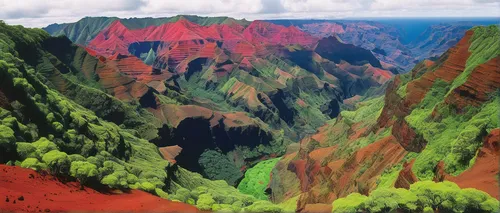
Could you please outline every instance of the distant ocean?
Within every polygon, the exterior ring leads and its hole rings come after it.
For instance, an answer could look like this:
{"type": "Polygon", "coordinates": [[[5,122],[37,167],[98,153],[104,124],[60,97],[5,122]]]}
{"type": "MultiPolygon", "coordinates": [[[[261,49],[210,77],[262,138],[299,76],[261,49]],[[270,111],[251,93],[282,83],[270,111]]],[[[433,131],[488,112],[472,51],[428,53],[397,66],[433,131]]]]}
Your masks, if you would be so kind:
{"type": "Polygon", "coordinates": [[[401,41],[404,45],[414,40],[429,27],[433,25],[445,23],[454,23],[461,22],[468,23],[473,26],[479,25],[483,25],[500,24],[500,17],[494,18],[486,18],[466,17],[462,18],[458,17],[459,18],[357,18],[335,19],[316,20],[312,19],[293,19],[265,20],[273,23],[282,25],[286,26],[293,25],[300,25],[318,22],[322,21],[333,22],[358,21],[373,21],[393,26],[399,29],[403,36],[401,41]]]}
{"type": "Polygon", "coordinates": [[[459,18],[373,18],[351,19],[346,20],[369,20],[392,25],[396,27],[401,30],[405,33],[404,38],[405,39],[400,42],[404,43],[408,43],[415,39],[429,27],[432,25],[447,23],[465,22],[470,23],[473,25],[483,25],[500,24],[500,18],[476,18],[466,17],[462,18],[458,17],[459,18]]]}

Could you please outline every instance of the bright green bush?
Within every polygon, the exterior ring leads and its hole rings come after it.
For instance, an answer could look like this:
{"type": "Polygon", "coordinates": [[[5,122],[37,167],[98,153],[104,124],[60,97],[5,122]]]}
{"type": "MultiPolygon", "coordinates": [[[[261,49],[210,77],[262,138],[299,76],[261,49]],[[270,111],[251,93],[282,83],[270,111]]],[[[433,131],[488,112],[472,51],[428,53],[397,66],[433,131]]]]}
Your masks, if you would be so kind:
{"type": "Polygon", "coordinates": [[[409,190],[401,189],[389,188],[391,189],[381,189],[373,191],[365,202],[364,201],[365,208],[369,209],[372,212],[389,212],[394,211],[398,209],[410,212],[417,210],[417,196],[408,191],[409,190]]]}
{"type": "Polygon", "coordinates": [[[125,189],[129,188],[129,184],[127,180],[127,173],[124,171],[120,171],[122,172],[115,172],[106,176],[102,179],[101,178],[101,183],[110,187],[113,188],[121,189],[125,189]]]}
{"type": "Polygon", "coordinates": [[[184,188],[179,188],[171,198],[172,199],[178,200],[182,202],[187,202],[187,200],[191,197],[190,192],[189,190],[184,188]]]}
{"type": "Polygon", "coordinates": [[[83,185],[90,179],[97,177],[98,173],[97,166],[91,163],[84,161],[73,161],[75,162],[71,162],[70,173],[70,175],[76,178],[80,181],[81,185],[83,185]]]}
{"type": "Polygon", "coordinates": [[[252,205],[243,208],[243,212],[256,213],[278,213],[282,212],[282,209],[278,206],[268,201],[265,201],[262,200],[254,202],[252,205]]]}
{"type": "Polygon", "coordinates": [[[10,128],[6,126],[2,125],[0,125],[0,163],[4,162],[5,161],[10,160],[8,156],[16,151],[16,139],[14,135],[14,131],[10,128]]]}
{"type": "Polygon", "coordinates": [[[212,209],[212,205],[216,203],[216,202],[212,197],[210,194],[201,194],[196,202],[196,207],[201,210],[204,211],[208,211],[212,209]]]}
{"type": "Polygon", "coordinates": [[[147,182],[143,182],[141,183],[139,188],[144,191],[150,192],[154,192],[156,188],[156,186],[151,183],[147,182]]]}
{"type": "Polygon", "coordinates": [[[61,175],[66,175],[69,173],[70,165],[71,163],[67,154],[63,152],[57,151],[59,150],[53,150],[44,154],[42,158],[42,161],[48,165],[49,170],[52,174],[61,175]]]}
{"type": "Polygon", "coordinates": [[[364,204],[368,198],[367,196],[362,195],[358,193],[352,193],[346,197],[335,200],[332,204],[333,208],[332,207],[332,212],[339,213],[355,213],[359,211],[360,210],[365,208],[365,204],[364,204]]]}
{"type": "Polygon", "coordinates": [[[269,199],[265,192],[270,180],[270,174],[272,170],[276,164],[281,158],[273,159],[262,161],[246,171],[245,176],[238,186],[238,190],[243,193],[251,195],[259,199],[265,200],[269,199]]]}
{"type": "Polygon", "coordinates": [[[21,167],[26,168],[27,168],[39,171],[39,170],[43,170],[47,169],[47,165],[43,163],[39,162],[39,160],[35,158],[27,158],[21,163],[21,167]]]}
{"type": "Polygon", "coordinates": [[[159,188],[156,188],[155,190],[155,194],[160,197],[164,199],[168,199],[169,195],[168,193],[159,188]]]}
{"type": "Polygon", "coordinates": [[[34,158],[38,159],[42,158],[41,157],[37,151],[37,148],[30,143],[22,142],[18,142],[17,145],[17,152],[20,159],[34,158]]]}
{"type": "Polygon", "coordinates": [[[500,206],[499,201],[484,192],[474,189],[461,189],[454,183],[446,181],[437,183],[430,181],[420,181],[411,185],[409,190],[392,188],[378,189],[372,191],[368,197],[355,193],[343,198],[337,199],[332,203],[333,207],[332,212],[425,212],[494,212],[498,210],[500,206]]]}
{"type": "Polygon", "coordinates": [[[58,148],[56,144],[44,137],[41,137],[40,139],[35,142],[32,143],[33,146],[36,147],[37,151],[40,156],[43,156],[44,154],[54,150],[58,150],[58,148]]]}

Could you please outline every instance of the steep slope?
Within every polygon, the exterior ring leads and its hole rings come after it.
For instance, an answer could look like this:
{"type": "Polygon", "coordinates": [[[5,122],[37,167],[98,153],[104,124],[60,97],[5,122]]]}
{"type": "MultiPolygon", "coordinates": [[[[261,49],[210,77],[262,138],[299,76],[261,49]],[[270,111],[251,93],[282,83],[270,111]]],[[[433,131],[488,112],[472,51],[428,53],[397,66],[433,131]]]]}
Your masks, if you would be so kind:
{"type": "Polygon", "coordinates": [[[52,24],[44,28],[43,29],[53,36],[65,35],[73,42],[80,45],[87,45],[89,41],[95,38],[99,32],[108,27],[117,20],[120,20],[127,28],[136,29],[145,28],[151,26],[158,26],[166,23],[175,22],[182,20],[188,20],[203,26],[208,26],[214,24],[226,24],[230,25],[235,24],[245,26],[249,23],[245,20],[238,20],[227,17],[204,17],[188,15],[178,15],[178,16],[159,18],[136,18],[120,19],[116,17],[86,17],[74,23],[56,24],[52,24]]]}
{"type": "Polygon", "coordinates": [[[55,212],[84,211],[93,212],[97,211],[128,212],[198,212],[198,209],[193,206],[178,202],[174,202],[163,199],[139,190],[131,190],[130,192],[118,193],[107,192],[103,193],[87,187],[81,188],[77,182],[72,182],[62,183],[54,176],[15,166],[0,165],[0,193],[5,197],[5,201],[1,205],[2,211],[13,212],[55,212]]]}
{"type": "Polygon", "coordinates": [[[408,46],[414,54],[417,60],[421,60],[432,57],[437,57],[456,44],[467,30],[473,27],[474,23],[460,22],[458,23],[454,23],[433,25],[429,27],[423,32],[414,40],[408,46]]]}
{"type": "MultiPolygon", "coordinates": [[[[86,78],[86,74],[95,75],[90,68],[95,66],[98,60],[88,55],[83,48],[63,44],[48,49],[45,42],[54,40],[67,41],[67,39],[52,38],[43,30],[9,26],[0,21],[0,159],[0,163],[33,169],[43,173],[47,172],[65,182],[79,181],[82,186],[94,187],[98,189],[116,189],[124,192],[131,191],[129,195],[116,195],[120,202],[129,199],[144,199],[143,205],[162,205],[157,208],[173,208],[180,207],[190,210],[195,208],[154,198],[145,192],[174,201],[180,201],[197,206],[199,210],[242,209],[266,208],[281,209],[271,203],[261,203],[252,196],[242,194],[222,180],[214,181],[206,179],[198,174],[190,172],[164,159],[155,145],[144,139],[150,136],[157,138],[155,124],[157,120],[143,108],[119,100],[99,89],[97,82],[86,78]],[[144,128],[145,123],[153,126],[144,128]],[[120,111],[125,114],[113,114],[120,111]],[[146,192],[133,191],[139,189],[146,192]]],[[[72,206],[59,205],[59,198],[54,198],[54,203],[47,202],[45,208],[67,210],[99,210],[100,206],[78,206],[80,201],[75,201],[72,206]]],[[[139,208],[137,210],[158,210],[153,207],[130,205],[108,207],[117,210],[121,207],[139,208]]],[[[224,122],[228,126],[242,125],[236,116],[224,122]]],[[[60,182],[49,179],[37,180],[43,183],[65,187],[60,182]]],[[[114,196],[95,194],[97,198],[115,203],[114,196]]],[[[94,192],[87,188],[88,192],[74,191],[74,195],[79,197],[94,192]]],[[[22,180],[15,177],[16,173],[1,173],[11,180],[22,180]]],[[[152,98],[164,101],[174,101],[166,97],[156,94],[152,98]]],[[[29,188],[17,187],[22,193],[29,188]]],[[[15,199],[7,205],[11,208],[15,199]]],[[[26,198],[36,198],[26,194],[26,198]]],[[[36,197],[41,194],[33,193],[36,197]]]]}
{"type": "MultiPolygon", "coordinates": [[[[488,200],[488,195],[498,199],[498,181],[493,181],[499,172],[497,163],[498,149],[494,146],[499,123],[498,83],[500,68],[497,63],[500,56],[498,49],[498,36],[500,31],[497,26],[473,28],[466,33],[463,39],[434,62],[424,61],[415,67],[410,73],[398,76],[390,83],[384,96],[358,103],[355,111],[342,111],[337,119],[332,120],[313,135],[304,139],[297,145],[289,145],[287,152],[277,164],[272,173],[272,178],[269,188],[271,199],[275,202],[283,202],[289,200],[297,200],[297,210],[307,211],[318,207],[317,203],[329,205],[332,201],[348,196],[333,203],[334,212],[349,207],[348,202],[353,201],[358,202],[360,206],[350,206],[357,211],[380,211],[368,201],[363,205],[366,197],[350,193],[371,194],[368,198],[408,192],[399,190],[394,191],[394,187],[410,189],[410,193],[418,187],[441,187],[437,185],[431,186],[425,180],[443,181],[444,180],[455,181],[457,185],[447,183],[443,184],[454,189],[473,187],[463,195],[457,192],[455,196],[473,196],[475,192],[481,194],[481,202],[488,200]],[[483,177],[467,179],[473,175],[483,177]]],[[[405,203],[414,201],[398,201],[404,203],[393,206],[385,206],[386,210],[422,208],[426,206],[407,207],[405,203]]],[[[492,211],[499,202],[494,199],[490,201],[493,206],[484,205],[483,211],[492,211]]],[[[433,211],[459,207],[457,206],[434,206],[433,211]]],[[[330,211],[326,205],[322,210],[330,211]]]]}
{"type": "Polygon", "coordinates": [[[269,20],[270,22],[286,26],[295,26],[304,31],[321,38],[333,36],[337,36],[347,43],[356,45],[372,51],[385,67],[403,73],[408,71],[419,62],[427,58],[439,56],[458,42],[464,33],[469,29],[475,26],[490,24],[494,24],[498,21],[492,20],[477,20],[466,22],[447,20],[443,20],[431,22],[425,19],[414,19],[400,20],[394,19],[392,20],[380,20],[374,21],[352,20],[269,20]],[[422,32],[418,31],[421,27],[428,25],[427,29],[423,28],[422,32]]]}
{"type": "Polygon", "coordinates": [[[368,89],[385,83],[392,75],[389,71],[381,69],[380,63],[369,51],[337,41],[330,42],[320,41],[294,27],[286,27],[256,20],[246,27],[241,26],[234,22],[218,25],[202,26],[181,18],[179,21],[140,29],[123,29],[123,24],[115,23],[103,31],[87,46],[98,53],[109,57],[114,54],[127,54],[124,47],[129,43],[128,52],[146,61],[148,55],[157,55],[152,61],[153,73],[133,77],[149,85],[166,80],[168,85],[194,99],[199,99],[203,102],[202,106],[217,110],[227,111],[238,106],[269,124],[274,128],[282,128],[293,138],[300,137],[318,127],[329,118],[337,116],[339,109],[339,102],[345,97],[350,97],[364,92],[368,89]],[[298,135],[288,129],[298,120],[300,124],[295,126],[302,133],[298,135]],[[320,97],[310,97],[299,90],[319,92],[320,97]],[[302,103],[305,98],[309,106],[295,106],[297,102],[302,103]],[[220,99],[225,99],[226,103],[210,103],[220,99]],[[137,42],[135,35],[143,36],[137,42]],[[346,48],[353,51],[340,51],[346,48]],[[107,35],[120,34],[112,37],[107,35]],[[122,38],[117,41],[113,38],[122,38]],[[313,52],[314,48],[318,53],[313,52]]]}

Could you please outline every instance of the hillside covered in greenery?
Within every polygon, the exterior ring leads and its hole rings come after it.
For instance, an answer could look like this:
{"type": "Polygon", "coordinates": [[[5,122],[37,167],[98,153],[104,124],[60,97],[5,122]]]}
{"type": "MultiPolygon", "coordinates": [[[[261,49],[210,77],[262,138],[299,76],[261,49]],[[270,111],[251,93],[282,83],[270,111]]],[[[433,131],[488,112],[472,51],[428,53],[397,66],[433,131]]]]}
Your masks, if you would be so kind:
{"type": "Polygon", "coordinates": [[[51,25],[44,30],[12,26],[0,22],[0,163],[30,169],[53,176],[63,183],[78,181],[83,191],[86,186],[107,193],[127,193],[140,190],[160,198],[191,205],[202,211],[229,212],[497,212],[499,208],[500,112],[500,48],[498,26],[476,27],[469,30],[457,44],[437,58],[423,60],[406,74],[395,74],[369,50],[345,43],[337,37],[315,38],[292,27],[287,28],[262,21],[251,22],[224,17],[177,16],[169,18],[86,18],[74,24],[51,25]],[[172,29],[187,32],[182,39],[165,36],[172,29]],[[209,28],[222,35],[219,41],[212,39],[209,28]]]}

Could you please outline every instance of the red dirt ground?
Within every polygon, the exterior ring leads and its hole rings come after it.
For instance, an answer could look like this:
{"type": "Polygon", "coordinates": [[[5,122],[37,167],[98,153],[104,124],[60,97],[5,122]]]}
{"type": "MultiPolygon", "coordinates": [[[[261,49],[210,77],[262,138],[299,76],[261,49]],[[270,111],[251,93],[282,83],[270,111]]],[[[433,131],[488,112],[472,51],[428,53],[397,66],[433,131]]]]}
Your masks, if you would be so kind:
{"type": "Polygon", "coordinates": [[[59,181],[51,175],[44,175],[32,170],[14,166],[0,165],[0,212],[105,212],[199,212],[195,207],[182,203],[169,201],[138,190],[133,190],[129,193],[113,194],[104,194],[90,188],[80,189],[79,183],[75,182],[70,182],[65,184],[59,181]]]}

